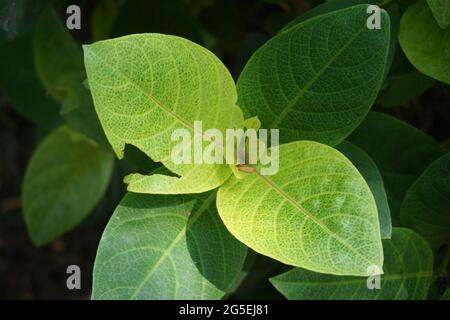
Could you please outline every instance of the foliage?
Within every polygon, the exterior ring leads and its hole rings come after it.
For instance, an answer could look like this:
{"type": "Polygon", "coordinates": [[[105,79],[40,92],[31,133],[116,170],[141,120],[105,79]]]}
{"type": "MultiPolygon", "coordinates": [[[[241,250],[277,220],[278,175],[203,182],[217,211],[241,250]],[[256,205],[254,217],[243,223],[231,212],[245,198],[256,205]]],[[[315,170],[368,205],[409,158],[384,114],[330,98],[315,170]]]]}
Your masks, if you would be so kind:
{"type": "MultiPolygon", "coordinates": [[[[242,25],[230,23],[239,13],[237,1],[134,1],[99,0],[90,16],[91,34],[70,32],[65,27],[58,4],[51,1],[8,1],[0,6],[0,15],[13,19],[0,27],[0,88],[20,114],[32,121],[46,136],[38,145],[26,169],[22,192],[23,212],[31,239],[38,246],[46,245],[78,225],[108,198],[102,199],[117,175],[124,179],[128,191],[114,210],[101,239],[94,267],[92,299],[221,299],[245,292],[246,279],[270,284],[287,299],[428,299],[436,277],[448,277],[450,246],[450,157],[443,142],[448,136],[436,139],[405,121],[398,106],[409,105],[431,90],[450,90],[450,7],[446,0],[378,1],[380,29],[368,29],[368,4],[361,0],[310,1],[306,13],[298,14],[293,1],[253,1],[263,8],[284,8],[265,21],[266,32],[253,31],[236,43],[242,25]],[[280,129],[280,144],[268,150],[273,155],[279,150],[279,172],[269,176],[261,174],[262,163],[247,171],[235,164],[181,164],[173,162],[171,134],[177,129],[185,129],[195,137],[194,121],[202,121],[203,130],[216,129],[225,134],[227,129],[280,129]],[[381,290],[370,290],[366,284],[368,276],[381,278],[381,290]],[[129,176],[116,169],[126,163],[132,163],[129,176]],[[255,263],[262,255],[271,258],[262,268],[255,263]],[[229,63],[229,57],[236,52],[235,63],[229,63]]],[[[195,146],[186,142],[182,150],[190,150],[195,146]]],[[[448,300],[448,290],[438,293],[448,300]]]]}

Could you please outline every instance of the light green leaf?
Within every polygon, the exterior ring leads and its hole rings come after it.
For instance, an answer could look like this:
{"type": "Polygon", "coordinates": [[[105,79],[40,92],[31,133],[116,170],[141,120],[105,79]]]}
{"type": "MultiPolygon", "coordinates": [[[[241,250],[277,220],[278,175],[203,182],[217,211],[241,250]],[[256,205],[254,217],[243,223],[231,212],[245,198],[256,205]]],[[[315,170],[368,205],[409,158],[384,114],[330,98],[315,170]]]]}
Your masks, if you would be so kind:
{"type": "Polygon", "coordinates": [[[433,162],[414,183],[408,191],[401,206],[401,223],[415,230],[420,234],[434,247],[438,247],[444,244],[450,244],[450,153],[447,154],[433,162]]]}
{"type": "Polygon", "coordinates": [[[75,82],[81,82],[84,77],[83,54],[82,56],[81,46],[76,43],[60,20],[55,11],[48,5],[42,12],[38,20],[33,38],[34,55],[36,70],[44,86],[53,98],[58,101],[62,101],[66,98],[68,89],[75,82]]]}
{"type": "Polygon", "coordinates": [[[272,283],[286,298],[294,300],[400,300],[422,300],[426,299],[433,275],[433,253],[425,240],[411,230],[403,228],[393,228],[392,240],[383,240],[383,244],[385,259],[384,269],[386,273],[380,277],[380,289],[368,289],[368,281],[372,284],[374,280],[366,277],[342,277],[315,273],[297,268],[270,279],[272,283]]]}
{"type": "Polygon", "coordinates": [[[314,17],[281,32],[256,51],[240,76],[238,82],[239,105],[244,111],[246,117],[258,115],[263,128],[280,128],[280,141],[285,142],[308,139],[334,145],[342,141],[362,121],[374,101],[383,80],[388,53],[390,37],[390,26],[389,17],[385,11],[381,12],[381,30],[369,30],[366,25],[368,16],[366,12],[367,5],[359,5],[314,17]]]}
{"type": "MultiPolygon", "coordinates": [[[[171,150],[176,143],[171,141],[171,134],[178,129],[185,129],[194,137],[194,121],[202,121],[203,134],[207,129],[215,128],[224,133],[226,128],[242,128],[244,119],[241,112],[236,105],[237,96],[234,82],[226,67],[210,52],[188,40],[173,36],[154,34],[140,34],[100,42],[84,47],[87,72],[96,110],[108,139],[120,159],[126,144],[132,144],[141,150],[156,162],[161,162],[169,169],[181,177],[131,175],[126,181],[129,185],[129,191],[143,193],[199,193],[218,187],[230,176],[231,171],[228,165],[207,164],[173,164],[171,150]]],[[[186,143],[182,147],[192,151],[192,144],[186,143]]]]}
{"type": "Polygon", "coordinates": [[[31,159],[26,171],[22,195],[24,215],[29,233],[36,246],[45,244],[71,229],[83,220],[95,206],[103,195],[108,185],[111,175],[113,163],[112,155],[101,150],[96,143],[68,127],[63,126],[52,133],[40,144],[31,159]]]}
{"type": "Polygon", "coordinates": [[[450,26],[450,2],[447,0],[427,0],[427,2],[437,22],[442,29],[445,29],[450,26]]]}
{"type": "Polygon", "coordinates": [[[399,40],[401,47],[412,64],[420,71],[426,75],[436,79],[450,84],[450,56],[448,53],[450,50],[450,27],[444,30],[439,27],[434,18],[429,7],[427,5],[426,1],[422,0],[410,7],[403,15],[400,27],[399,40]]]}
{"type": "Polygon", "coordinates": [[[220,219],[214,206],[215,192],[195,196],[185,195],[174,196],[127,194],[115,211],[102,237],[97,254],[94,270],[93,299],[220,299],[225,295],[239,277],[245,260],[247,249],[229,234],[220,219]]]}
{"type": "Polygon", "coordinates": [[[358,170],[364,178],[368,185],[375,199],[377,205],[379,222],[380,222],[381,232],[381,239],[391,238],[392,229],[391,216],[383,181],[382,177],[376,165],[367,153],[358,147],[346,141],[344,141],[335,148],[343,153],[353,164],[358,170]]]}
{"type": "Polygon", "coordinates": [[[297,266],[318,272],[345,275],[367,275],[368,266],[375,265],[382,269],[383,258],[376,204],[372,194],[364,179],[350,161],[333,148],[312,141],[301,141],[279,146],[280,171],[273,176],[264,176],[259,173],[249,174],[241,180],[232,177],[218,190],[217,205],[221,217],[230,232],[238,239],[256,251],[287,264],[297,266]]]}
{"type": "Polygon", "coordinates": [[[364,150],[372,159],[376,164],[382,175],[388,198],[393,225],[398,225],[400,218],[400,206],[408,189],[415,180],[432,161],[444,154],[444,148],[423,132],[413,127],[386,114],[371,112],[357,130],[349,137],[349,141],[355,144],[364,150]]]}

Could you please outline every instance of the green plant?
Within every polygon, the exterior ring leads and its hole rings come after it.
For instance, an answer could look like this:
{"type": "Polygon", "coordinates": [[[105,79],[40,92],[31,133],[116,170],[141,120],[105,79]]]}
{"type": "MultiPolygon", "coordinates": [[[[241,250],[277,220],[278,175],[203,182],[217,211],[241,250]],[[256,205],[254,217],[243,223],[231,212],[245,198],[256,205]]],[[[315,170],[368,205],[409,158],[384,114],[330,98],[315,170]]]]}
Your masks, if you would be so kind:
{"type": "MultiPolygon", "coordinates": [[[[224,64],[209,50],[184,38],[161,34],[137,34],[100,41],[80,48],[62,26],[56,13],[48,6],[40,16],[33,36],[34,60],[40,81],[53,99],[63,105],[59,113],[67,124],[56,129],[39,145],[28,167],[23,188],[24,215],[30,235],[36,245],[46,244],[82,221],[96,205],[106,191],[113,172],[114,154],[118,159],[129,158],[141,170],[125,177],[128,192],[116,208],[102,236],[94,266],[93,299],[220,299],[232,294],[252,269],[252,261],[260,254],[293,268],[270,278],[272,285],[288,299],[425,299],[432,296],[429,289],[437,277],[448,276],[450,221],[450,157],[446,148],[421,131],[391,116],[370,110],[375,103],[388,106],[416,97],[438,81],[449,85],[450,9],[445,1],[422,0],[409,6],[389,1],[380,1],[380,29],[368,29],[367,1],[345,0],[326,3],[291,21],[253,54],[235,82],[224,64]],[[247,171],[237,164],[176,164],[171,157],[173,131],[182,128],[195,135],[194,121],[201,121],[205,129],[280,129],[279,172],[270,176],[260,175],[261,163],[247,171]],[[367,278],[381,276],[381,289],[371,291],[367,286],[367,278]],[[396,69],[402,59],[411,63],[405,72],[396,69]],[[423,85],[411,90],[417,79],[423,79],[423,85]]],[[[97,38],[108,38],[101,26],[96,26],[97,38]]]]}

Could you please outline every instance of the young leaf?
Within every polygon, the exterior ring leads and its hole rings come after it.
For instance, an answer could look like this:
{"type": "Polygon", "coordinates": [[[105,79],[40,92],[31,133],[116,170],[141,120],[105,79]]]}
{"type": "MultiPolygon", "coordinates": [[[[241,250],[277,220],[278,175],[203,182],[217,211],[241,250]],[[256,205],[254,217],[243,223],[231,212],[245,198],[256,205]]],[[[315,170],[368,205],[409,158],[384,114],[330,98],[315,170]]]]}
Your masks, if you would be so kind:
{"type": "Polygon", "coordinates": [[[382,177],[376,165],[367,153],[366,153],[361,149],[354,145],[346,141],[344,141],[335,148],[343,153],[353,164],[363,176],[369,187],[375,199],[377,205],[379,222],[380,222],[381,232],[381,239],[391,238],[392,226],[390,212],[386,194],[382,177]]]}
{"type": "Polygon", "coordinates": [[[42,12],[37,23],[33,38],[35,64],[37,72],[43,84],[52,97],[58,101],[64,101],[67,95],[68,88],[75,82],[81,82],[84,77],[83,55],[80,47],[71,36],[63,25],[55,11],[48,5],[42,12]]]}
{"type": "Polygon", "coordinates": [[[386,114],[371,112],[364,121],[359,128],[355,130],[349,138],[349,141],[355,144],[364,150],[372,159],[376,164],[382,175],[388,198],[392,221],[394,225],[398,225],[400,218],[400,206],[408,189],[415,180],[432,161],[444,154],[444,148],[431,138],[421,131],[413,127],[386,114]]]}
{"type": "Polygon", "coordinates": [[[195,196],[185,195],[174,196],[127,194],[117,208],[107,226],[98,249],[94,270],[93,299],[220,299],[228,292],[240,275],[248,249],[230,235],[220,220],[214,205],[215,192],[195,196]]]}
{"type": "Polygon", "coordinates": [[[450,56],[447,54],[450,49],[450,28],[445,29],[441,29],[436,22],[426,2],[422,0],[410,7],[404,14],[401,21],[399,37],[400,44],[403,50],[410,61],[419,71],[433,78],[450,84],[450,56]]]}
{"type": "Polygon", "coordinates": [[[414,183],[408,191],[401,206],[401,220],[403,224],[415,230],[420,234],[434,247],[438,247],[443,244],[450,244],[450,153],[447,154],[433,162],[414,183]]]}
{"type": "Polygon", "coordinates": [[[368,17],[366,10],[368,5],[359,5],[311,18],[281,32],[256,51],[240,76],[238,82],[239,103],[247,117],[258,115],[264,128],[280,128],[280,141],[285,142],[308,139],[334,145],[340,142],[362,121],[374,101],[384,76],[390,37],[390,26],[389,17],[385,11],[381,11],[381,30],[369,30],[366,25],[368,17]]]}
{"type": "MultiPolygon", "coordinates": [[[[174,164],[171,155],[171,135],[177,129],[185,129],[194,137],[194,121],[202,121],[203,132],[211,128],[216,128],[222,132],[227,128],[243,128],[243,116],[235,104],[237,96],[233,80],[227,69],[212,53],[188,40],[173,36],[154,34],[140,34],[100,42],[84,47],[87,72],[96,110],[109,141],[119,158],[122,158],[125,145],[132,144],[140,149],[156,162],[161,162],[180,177],[133,175],[127,178],[130,191],[142,193],[200,193],[220,186],[232,174],[228,165],[208,164],[174,164]]],[[[186,149],[191,149],[191,145],[187,143],[183,145],[186,149]]]]}
{"type": "Polygon", "coordinates": [[[111,154],[100,149],[97,144],[67,126],[63,126],[54,131],[40,144],[30,160],[25,176],[22,196],[24,214],[30,236],[36,245],[46,244],[75,226],[83,220],[95,206],[103,195],[108,185],[112,173],[113,158],[111,154]]]}
{"type": "Polygon", "coordinates": [[[318,272],[342,275],[367,275],[368,266],[375,265],[382,269],[383,258],[376,204],[372,194],[363,177],[347,158],[333,148],[312,141],[301,141],[279,146],[280,170],[276,175],[264,176],[259,173],[249,174],[241,180],[232,177],[218,190],[217,205],[221,217],[230,232],[238,239],[256,251],[287,264],[297,266],[318,272]]]}
{"type": "Polygon", "coordinates": [[[447,0],[427,0],[427,2],[437,22],[442,29],[445,29],[450,26],[450,2],[447,0]]]}
{"type": "Polygon", "coordinates": [[[383,245],[385,258],[384,269],[385,273],[381,276],[379,289],[368,289],[369,278],[365,277],[342,277],[317,273],[297,268],[270,279],[273,285],[288,299],[311,300],[402,300],[422,300],[426,299],[433,275],[433,254],[427,243],[419,235],[408,229],[394,227],[391,240],[383,240],[383,245]]]}

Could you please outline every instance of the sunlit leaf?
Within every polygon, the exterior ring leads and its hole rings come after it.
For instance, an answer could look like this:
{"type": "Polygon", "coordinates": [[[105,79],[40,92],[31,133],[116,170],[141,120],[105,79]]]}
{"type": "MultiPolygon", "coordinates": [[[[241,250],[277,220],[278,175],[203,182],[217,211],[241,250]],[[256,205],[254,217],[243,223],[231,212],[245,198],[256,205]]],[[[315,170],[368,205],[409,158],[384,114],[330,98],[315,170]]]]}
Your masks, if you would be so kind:
{"type": "MultiPolygon", "coordinates": [[[[128,177],[129,190],[133,192],[166,194],[203,192],[218,187],[230,176],[231,170],[227,164],[175,164],[172,159],[172,148],[175,144],[170,137],[176,129],[186,129],[194,138],[194,121],[202,121],[203,132],[210,128],[215,128],[224,133],[226,128],[243,128],[243,115],[235,105],[237,96],[234,82],[225,66],[210,52],[200,46],[179,37],[156,34],[141,34],[103,41],[84,47],[87,72],[96,110],[108,139],[120,159],[126,144],[133,144],[156,162],[161,162],[180,177],[172,177],[160,175],[146,176],[137,174],[128,177]]],[[[191,144],[185,143],[185,149],[192,149],[191,144]]]]}
{"type": "Polygon", "coordinates": [[[346,141],[344,141],[335,148],[343,153],[354,165],[362,175],[370,188],[377,204],[378,214],[381,230],[381,239],[391,238],[392,226],[390,212],[386,194],[382,177],[376,165],[370,157],[360,148],[346,141]]]}
{"type": "Polygon", "coordinates": [[[280,170],[275,175],[265,176],[258,173],[249,174],[240,180],[232,176],[218,191],[217,206],[221,217],[230,232],[238,239],[256,251],[287,264],[297,266],[318,272],[345,275],[367,275],[368,266],[376,265],[381,269],[383,264],[383,255],[380,236],[380,228],[375,200],[365,180],[351,162],[335,149],[315,142],[301,141],[280,146],[280,170]]]}

